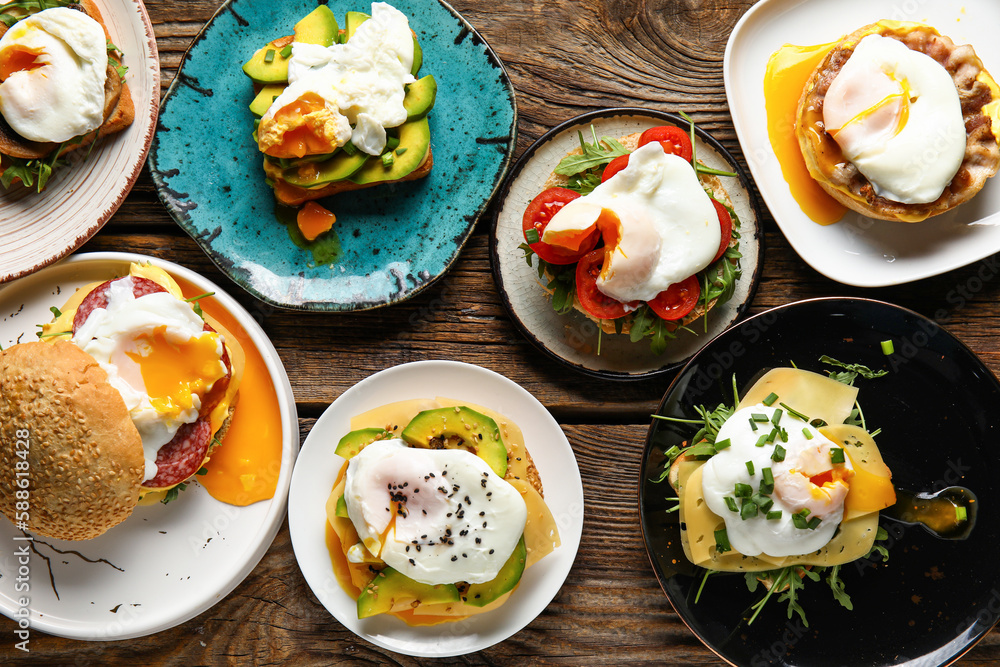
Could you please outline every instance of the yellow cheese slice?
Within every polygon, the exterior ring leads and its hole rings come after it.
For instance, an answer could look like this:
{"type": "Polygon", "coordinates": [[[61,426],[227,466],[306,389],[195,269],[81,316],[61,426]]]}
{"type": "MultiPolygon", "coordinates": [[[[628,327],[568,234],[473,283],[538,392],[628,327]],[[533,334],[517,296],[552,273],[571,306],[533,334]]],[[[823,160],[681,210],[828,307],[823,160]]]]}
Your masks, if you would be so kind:
{"type": "Polygon", "coordinates": [[[769,371],[756,382],[741,400],[737,409],[755,405],[763,402],[773,391],[779,397],[775,403],[782,402],[813,420],[818,418],[823,420],[828,424],[842,424],[850,415],[856,401],[858,389],[817,373],[793,368],[776,368],[769,371]]]}

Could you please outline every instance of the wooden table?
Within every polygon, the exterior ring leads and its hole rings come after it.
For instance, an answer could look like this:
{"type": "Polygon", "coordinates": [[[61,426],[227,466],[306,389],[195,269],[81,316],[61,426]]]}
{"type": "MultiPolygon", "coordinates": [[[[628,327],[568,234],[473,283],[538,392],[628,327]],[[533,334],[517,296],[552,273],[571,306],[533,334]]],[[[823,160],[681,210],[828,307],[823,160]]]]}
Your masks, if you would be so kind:
{"type": "MultiPolygon", "coordinates": [[[[672,377],[612,385],[567,371],[530,346],[509,323],[489,269],[488,234],[493,208],[481,219],[462,255],[442,280],[401,305],[353,315],[311,315],[273,311],[255,300],[220,273],[197,246],[168,216],[145,169],[120,211],[81,251],[130,250],[169,259],[202,273],[225,288],[250,311],[269,312],[262,325],[280,354],[294,389],[303,439],[326,406],[345,390],[372,373],[407,361],[450,358],[502,372],[537,397],[559,421],[573,446],[583,477],[586,511],[582,542],[574,567],[562,589],[544,613],[510,639],[485,651],[439,664],[513,665],[526,663],[703,665],[720,662],[680,621],[655,581],[640,535],[636,498],[640,455],[650,416],[672,377]]],[[[581,112],[613,106],[635,106],[688,113],[742,160],[724,93],[722,66],[724,49],[732,27],[753,2],[746,0],[510,0],[501,6],[491,0],[452,0],[452,5],[474,25],[502,59],[517,91],[519,118],[518,155],[547,129],[581,112]],[[549,65],[556,56],[566,65],[558,76],[549,65]]],[[[86,643],[33,633],[30,660],[85,665],[137,661],[142,664],[431,664],[378,649],[344,629],[318,602],[303,579],[293,555],[286,523],[258,567],[227,598],[191,621],[149,637],[112,643],[86,643]]],[[[941,307],[949,310],[948,329],[971,347],[995,373],[1000,371],[1000,279],[977,280],[980,263],[913,284],[883,289],[853,289],[821,277],[796,255],[765,209],[766,263],[751,313],[806,298],[830,295],[871,297],[896,303],[929,316],[941,307]],[[948,299],[961,289],[979,288],[959,309],[948,299]]],[[[189,44],[218,6],[217,0],[147,0],[161,57],[163,92],[168,87],[189,44]]],[[[1000,633],[993,632],[964,657],[963,664],[1000,662],[1000,633]]],[[[0,663],[22,658],[13,648],[13,622],[0,619],[0,663]]]]}

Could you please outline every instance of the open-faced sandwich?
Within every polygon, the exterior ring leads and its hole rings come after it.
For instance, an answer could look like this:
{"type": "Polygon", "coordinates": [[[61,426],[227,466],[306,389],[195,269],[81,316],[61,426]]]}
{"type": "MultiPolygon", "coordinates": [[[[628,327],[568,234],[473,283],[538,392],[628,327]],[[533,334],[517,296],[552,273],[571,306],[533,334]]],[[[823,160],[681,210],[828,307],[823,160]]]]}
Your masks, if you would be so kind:
{"type": "Polygon", "coordinates": [[[12,2],[0,6],[0,184],[7,189],[16,181],[41,192],[63,155],[82,146],[91,148],[99,138],[123,130],[133,122],[135,111],[129,88],[124,79],[127,68],[122,65],[122,55],[111,41],[98,8],[93,1],[41,0],[37,2],[12,2]]]}
{"type": "Polygon", "coordinates": [[[896,496],[890,472],[858,406],[855,379],[859,374],[870,379],[886,374],[858,365],[849,365],[824,357],[824,361],[843,368],[827,376],[796,368],[775,368],[766,373],[731,407],[721,405],[713,411],[702,409],[703,426],[684,447],[667,453],[668,468],[662,474],[676,492],[682,546],[688,561],[705,569],[705,576],[719,572],[743,572],[752,591],[761,581],[772,593],[752,608],[751,623],[768,597],[775,594],[805,619],[805,612],[795,599],[806,579],[818,581],[823,574],[835,598],[848,609],[851,604],[838,573],[843,565],[885,550],[878,542],[889,537],[879,526],[879,512],[895,504],[896,496]]]}
{"type": "Polygon", "coordinates": [[[195,298],[185,299],[177,282],[158,266],[132,264],[129,275],[79,289],[43,328],[38,342],[14,345],[0,353],[0,510],[20,527],[38,534],[73,540],[94,538],[129,517],[142,495],[168,493],[198,473],[228,431],[243,377],[245,355],[236,338],[221,323],[203,313],[195,298]],[[18,490],[30,497],[30,512],[20,512],[18,490]]]}
{"type": "Polygon", "coordinates": [[[498,608],[511,596],[525,570],[560,545],[559,534],[554,518],[543,500],[543,485],[518,427],[502,415],[484,407],[441,397],[392,403],[351,418],[351,430],[339,442],[335,452],[346,460],[327,502],[327,541],[335,575],[345,591],[357,600],[358,619],[388,612],[413,626],[452,621],[498,608]]]}
{"type": "Polygon", "coordinates": [[[553,307],[562,314],[576,309],[599,325],[603,333],[628,333],[634,342],[650,336],[653,352],[662,353],[676,330],[707,314],[713,307],[731,298],[739,275],[739,221],[719,176],[736,176],[705,167],[694,154],[693,124],[690,135],[676,126],[660,126],[616,140],[605,136],[589,145],[580,137],[581,147],[564,158],[523,213],[524,254],[529,265],[537,255],[539,275],[552,295],[553,307]]]}
{"type": "Polygon", "coordinates": [[[427,176],[433,164],[427,115],[435,103],[437,85],[432,75],[415,79],[423,61],[422,51],[405,15],[386,3],[376,2],[371,5],[371,14],[347,12],[345,29],[340,29],[335,15],[323,4],[295,24],[294,35],[277,38],[257,51],[242,69],[253,81],[256,95],[249,108],[257,117],[254,138],[263,157],[264,171],[279,203],[295,206],[338,193],[427,176]]]}
{"type": "Polygon", "coordinates": [[[797,108],[795,133],[810,176],[829,194],[846,207],[872,218],[916,223],[949,210],[973,197],[1000,168],[1000,150],[995,136],[1000,90],[970,45],[957,45],[930,26],[911,22],[882,21],[862,27],[838,41],[822,59],[806,83],[797,108]]]}

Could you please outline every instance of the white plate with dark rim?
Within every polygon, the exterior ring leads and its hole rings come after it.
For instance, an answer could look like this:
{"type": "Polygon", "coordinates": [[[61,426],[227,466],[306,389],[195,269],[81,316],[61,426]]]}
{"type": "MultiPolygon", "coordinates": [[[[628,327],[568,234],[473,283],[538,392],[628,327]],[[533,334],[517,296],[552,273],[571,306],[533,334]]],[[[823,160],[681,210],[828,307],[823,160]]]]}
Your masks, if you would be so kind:
{"type": "Polygon", "coordinates": [[[15,587],[19,563],[12,553],[23,544],[23,533],[0,517],[0,543],[5,545],[0,563],[0,613],[17,621],[22,595],[30,599],[28,620],[31,628],[59,636],[85,640],[120,640],[152,634],[181,624],[213,606],[239,585],[263,557],[284,520],[288,487],[299,443],[297,414],[290,383],[274,347],[251,315],[214,283],[184,267],[157,258],[128,253],[87,253],[78,255],[0,288],[0,343],[4,346],[35,340],[36,325],[52,320],[51,306],[60,308],[77,287],[127,273],[129,262],[149,262],[186,281],[203,292],[215,292],[214,299],[235,317],[263,358],[277,393],[282,423],[282,459],[275,497],[242,508],[217,501],[199,484],[190,484],[173,503],[138,507],[129,518],[100,537],[86,541],[67,541],[37,537],[28,563],[30,592],[18,592],[15,587]]]}
{"type": "Polygon", "coordinates": [[[134,184],[145,162],[157,122],[160,93],[159,59],[153,28],[141,0],[96,0],[113,42],[124,54],[124,63],[129,69],[125,79],[130,89],[135,107],[135,119],[132,125],[119,133],[102,138],[88,157],[84,149],[67,154],[68,164],[57,170],[42,193],[37,193],[35,189],[13,184],[9,190],[0,189],[0,283],[24,276],[56,261],[78,248],[95,234],[119,208],[134,184]]]}
{"type": "Polygon", "coordinates": [[[732,200],[741,223],[742,276],[731,301],[713,308],[706,319],[702,318],[689,325],[697,334],[680,330],[677,338],[669,341],[666,352],[658,356],[651,352],[648,339],[633,343],[624,335],[598,335],[599,329],[593,322],[575,310],[567,315],[560,315],[553,310],[550,297],[541,286],[536,267],[529,267],[519,246],[523,243],[522,216],[528,204],[538,194],[555,167],[566,154],[579,146],[579,132],[583,132],[585,140],[592,142],[591,127],[601,136],[608,136],[614,139],[660,125],[676,125],[687,131],[689,123],[677,115],[648,109],[618,108],[590,112],[566,121],[543,135],[519,158],[502,188],[490,238],[492,271],[505,307],[519,331],[543,353],[574,370],[600,378],[627,380],[645,378],[675,370],[707,342],[737,321],[749,305],[759,281],[763,252],[762,232],[759,222],[759,210],[747,177],[734,158],[711,136],[696,126],[696,156],[709,167],[736,172],[737,178],[719,177],[732,200]]]}
{"type": "Polygon", "coordinates": [[[841,0],[834,9],[825,0],[763,0],[750,9],[738,22],[730,36],[724,58],[725,89],[735,128],[751,171],[764,200],[786,238],[799,255],[818,272],[841,283],[867,288],[900,284],[944,273],[981,259],[1000,251],[1000,178],[991,179],[974,199],[948,212],[916,224],[875,220],[850,211],[839,223],[824,227],[810,220],[792,197],[768,138],[763,85],[768,59],[783,44],[811,45],[830,42],[858,28],[882,19],[917,21],[934,26],[958,44],[971,43],[989,71],[1000,74],[1000,44],[994,27],[1000,24],[1000,4],[992,0],[969,0],[959,3],[886,0],[841,0]]]}
{"type": "Polygon", "coordinates": [[[582,534],[584,502],[581,478],[573,450],[556,421],[536,398],[508,378],[478,366],[452,361],[437,360],[408,363],[375,373],[344,392],[321,415],[304,442],[293,476],[289,497],[289,528],[296,559],[314,595],[343,626],[371,643],[405,655],[431,657],[463,655],[492,646],[518,632],[544,610],[559,591],[573,565],[582,534]],[[325,538],[326,502],[345,460],[333,453],[340,438],[350,431],[351,417],[390,402],[435,396],[456,397],[491,408],[508,417],[520,427],[543,484],[545,500],[557,522],[562,545],[527,570],[510,599],[498,609],[460,621],[412,628],[397,618],[384,615],[358,620],[356,601],[341,588],[334,574],[325,538]]]}

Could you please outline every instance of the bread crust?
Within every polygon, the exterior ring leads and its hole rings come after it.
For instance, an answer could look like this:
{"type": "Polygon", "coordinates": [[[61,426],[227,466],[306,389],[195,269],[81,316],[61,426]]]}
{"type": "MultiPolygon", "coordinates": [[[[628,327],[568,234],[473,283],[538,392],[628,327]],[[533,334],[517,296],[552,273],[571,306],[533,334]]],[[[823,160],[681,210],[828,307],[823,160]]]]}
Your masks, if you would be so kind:
{"type": "Polygon", "coordinates": [[[798,106],[795,132],[809,173],[825,191],[847,208],[876,219],[915,222],[943,213],[972,198],[1000,168],[1000,149],[993,134],[990,117],[983,112],[983,106],[995,99],[989,86],[978,79],[985,68],[970,45],[959,46],[929,26],[906,24],[899,28],[889,24],[877,23],[862,27],[841,39],[816,68],[803,90],[798,106]],[[926,54],[942,65],[952,77],[959,95],[966,128],[966,153],[958,172],[936,201],[924,204],[905,204],[877,195],[871,183],[842,153],[838,144],[825,130],[822,119],[823,104],[829,87],[862,38],[873,33],[898,40],[912,50],[926,54]]]}
{"type": "MultiPolygon", "coordinates": [[[[600,319],[593,316],[584,309],[574,294],[573,308],[598,325],[605,334],[628,334],[631,329],[631,316],[627,314],[624,318],[614,319],[600,319]]],[[[717,305],[717,297],[706,304],[699,301],[688,315],[675,322],[667,322],[667,330],[673,331],[702,317],[717,305]]],[[[733,203],[718,177],[714,175],[699,174],[698,177],[703,186],[707,185],[717,199],[732,209],[733,203]]],[[[555,187],[566,187],[570,177],[558,174],[553,171],[543,185],[543,190],[555,187]]],[[[636,132],[619,139],[619,143],[631,152],[638,148],[642,132],[636,132]]],[[[733,235],[730,240],[729,247],[738,247],[740,241],[733,235]]],[[[566,156],[583,154],[581,147],[568,152],[566,156]]],[[[553,277],[546,273],[548,280],[553,277]]],[[[545,288],[551,294],[553,290],[545,288]]]]}
{"type": "Polygon", "coordinates": [[[128,517],[136,505],[144,472],[144,459],[141,438],[119,393],[107,382],[107,375],[93,358],[69,341],[57,341],[50,343],[36,342],[16,345],[0,353],[0,511],[17,524],[16,492],[19,479],[28,479],[28,529],[33,533],[68,540],[83,540],[99,536],[128,517]],[[28,448],[17,444],[24,432],[28,431],[28,448]],[[22,470],[28,475],[17,478],[18,462],[22,470]]]}

